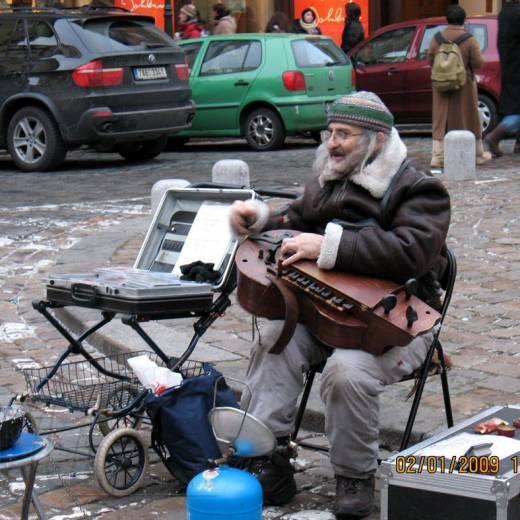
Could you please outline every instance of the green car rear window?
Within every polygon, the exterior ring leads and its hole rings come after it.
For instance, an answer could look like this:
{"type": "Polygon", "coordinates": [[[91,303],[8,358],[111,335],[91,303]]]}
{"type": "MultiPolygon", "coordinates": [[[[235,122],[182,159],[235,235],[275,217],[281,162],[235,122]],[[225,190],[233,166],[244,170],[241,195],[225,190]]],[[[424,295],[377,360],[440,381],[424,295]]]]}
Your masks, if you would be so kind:
{"type": "Polygon", "coordinates": [[[338,65],[346,65],[350,63],[348,58],[345,54],[332,40],[322,39],[303,39],[299,40],[295,40],[291,42],[292,50],[297,67],[314,67],[338,65]]]}

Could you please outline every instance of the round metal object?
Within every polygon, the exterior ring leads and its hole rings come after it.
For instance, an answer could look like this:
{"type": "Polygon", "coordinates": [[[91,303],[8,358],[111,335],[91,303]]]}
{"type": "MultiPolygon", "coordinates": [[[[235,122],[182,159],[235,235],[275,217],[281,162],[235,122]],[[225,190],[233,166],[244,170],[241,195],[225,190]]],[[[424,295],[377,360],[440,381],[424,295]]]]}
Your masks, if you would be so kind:
{"type": "Polygon", "coordinates": [[[485,103],[479,99],[478,104],[478,109],[483,131],[484,131],[489,127],[491,120],[491,112],[489,106],[485,103]]]}
{"type": "Polygon", "coordinates": [[[47,148],[47,135],[44,127],[40,121],[36,118],[27,116],[18,121],[14,130],[14,146],[15,152],[22,161],[28,164],[33,164],[40,160],[45,155],[47,148]]]}
{"type": "Polygon", "coordinates": [[[211,410],[209,414],[209,418],[212,425],[213,431],[222,452],[225,455],[231,447],[237,457],[253,457],[265,455],[269,455],[274,452],[276,445],[276,438],[266,425],[251,415],[239,409],[230,407],[216,407],[211,410]]]}
{"type": "Polygon", "coordinates": [[[274,130],[274,126],[273,121],[264,114],[260,113],[250,120],[249,125],[248,132],[252,140],[257,143],[257,145],[262,147],[267,145],[273,140],[274,130]]]}

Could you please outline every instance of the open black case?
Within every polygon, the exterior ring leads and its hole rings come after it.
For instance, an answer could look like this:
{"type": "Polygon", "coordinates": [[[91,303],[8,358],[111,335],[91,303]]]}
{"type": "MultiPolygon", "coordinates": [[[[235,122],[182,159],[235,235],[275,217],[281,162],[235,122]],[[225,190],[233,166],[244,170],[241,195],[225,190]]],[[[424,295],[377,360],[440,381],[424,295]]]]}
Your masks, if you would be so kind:
{"type": "Polygon", "coordinates": [[[154,320],[190,317],[199,318],[194,325],[195,333],[186,351],[174,364],[178,367],[189,357],[198,340],[207,329],[225,310],[230,304],[229,296],[236,286],[234,267],[234,256],[239,243],[230,231],[227,212],[234,201],[255,199],[256,193],[250,189],[216,188],[172,188],[166,191],[153,218],[133,268],[103,268],[91,273],[57,274],[46,279],[46,299],[33,302],[33,307],[45,317],[71,344],[62,357],[62,361],[71,353],[80,353],[95,365],[95,361],[81,345],[84,340],[120,314],[123,323],[132,327],[157,354],[168,367],[172,362],[141,327],[140,322],[154,320]],[[75,339],[49,309],[75,305],[101,311],[102,319],[75,339]],[[181,280],[174,273],[180,274],[180,265],[199,259],[206,262],[216,258],[215,267],[219,274],[218,279],[212,283],[199,283],[181,280]]]}
{"type": "Polygon", "coordinates": [[[57,274],[46,280],[46,296],[49,301],[62,305],[74,305],[118,313],[146,315],[155,319],[193,316],[208,309],[212,303],[215,294],[225,289],[232,276],[234,255],[238,245],[237,240],[232,237],[228,229],[226,209],[236,200],[253,199],[255,194],[252,190],[236,189],[216,189],[174,188],[166,191],[149,228],[133,268],[103,268],[93,273],[57,274]],[[218,255],[221,259],[215,268],[219,273],[219,279],[213,283],[200,283],[182,280],[171,275],[174,270],[180,276],[179,266],[191,260],[205,259],[212,260],[207,255],[211,244],[219,248],[218,255]],[[192,248],[187,261],[183,251],[187,245],[192,248]],[[205,214],[205,220],[201,221],[201,207],[205,214]],[[219,222],[211,221],[214,216],[219,222]],[[196,230],[198,236],[192,237],[196,230]]]}

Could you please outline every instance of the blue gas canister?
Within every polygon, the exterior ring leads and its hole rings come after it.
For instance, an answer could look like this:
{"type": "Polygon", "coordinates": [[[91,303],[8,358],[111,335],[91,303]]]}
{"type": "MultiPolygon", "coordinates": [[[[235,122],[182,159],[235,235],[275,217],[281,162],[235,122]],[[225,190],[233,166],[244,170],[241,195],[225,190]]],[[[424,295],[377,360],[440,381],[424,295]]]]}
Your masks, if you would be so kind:
{"type": "Polygon", "coordinates": [[[187,520],[262,520],[262,487],[256,478],[245,471],[225,466],[221,466],[214,469],[207,470],[194,477],[188,485],[186,506],[187,510],[187,520]]]}

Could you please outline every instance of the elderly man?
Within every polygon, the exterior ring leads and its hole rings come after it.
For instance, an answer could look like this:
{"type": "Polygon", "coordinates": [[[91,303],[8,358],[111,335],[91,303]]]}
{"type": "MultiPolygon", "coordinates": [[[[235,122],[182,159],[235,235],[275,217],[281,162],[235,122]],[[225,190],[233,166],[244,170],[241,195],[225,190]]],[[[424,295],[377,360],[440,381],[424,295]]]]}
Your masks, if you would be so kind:
{"type": "MultiPolygon", "coordinates": [[[[301,259],[315,260],[320,268],[387,278],[401,283],[412,277],[419,279],[419,296],[433,306],[439,305],[438,282],[446,267],[446,250],[445,241],[450,219],[450,203],[448,193],[439,180],[415,169],[406,161],[407,151],[393,125],[393,116],[378,97],[367,91],[340,98],[331,106],[327,116],[328,128],[318,149],[314,167],[316,176],[306,184],[303,195],[280,214],[270,214],[266,205],[237,201],[232,207],[230,220],[235,232],[245,236],[265,229],[284,228],[303,231],[297,237],[283,241],[282,250],[287,265],[301,259]]],[[[313,364],[327,359],[322,376],[320,394],[325,406],[325,430],[331,446],[330,457],[337,480],[335,506],[336,516],[363,516],[369,513],[373,504],[374,474],[377,467],[379,396],[385,385],[395,382],[421,365],[432,339],[432,334],[420,336],[406,347],[394,348],[379,356],[357,349],[327,349],[300,324],[281,355],[268,353],[281,327],[279,320],[267,323],[252,351],[246,380],[252,391],[248,411],[268,425],[282,443],[292,432],[297,399],[303,385],[303,373],[313,364]]],[[[289,451],[281,449],[276,458],[257,469],[267,501],[278,503],[290,500],[296,491],[293,475],[280,460],[289,456],[289,451]]]]}

